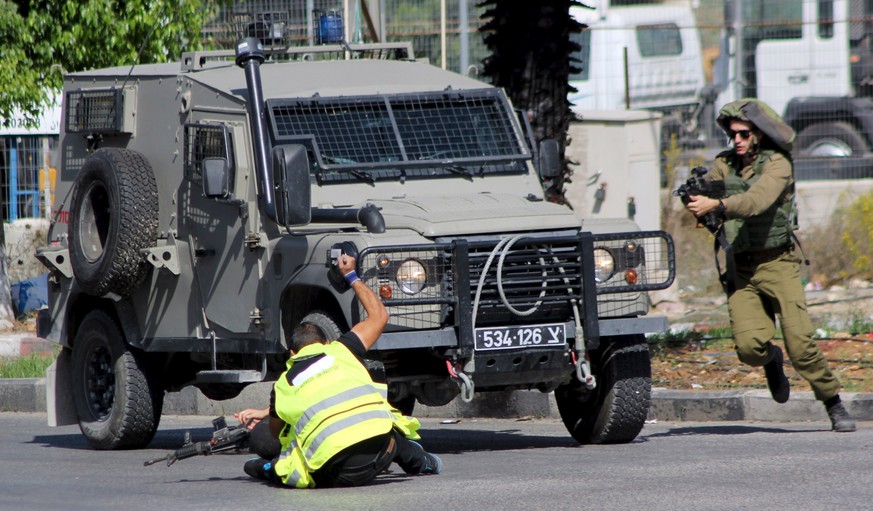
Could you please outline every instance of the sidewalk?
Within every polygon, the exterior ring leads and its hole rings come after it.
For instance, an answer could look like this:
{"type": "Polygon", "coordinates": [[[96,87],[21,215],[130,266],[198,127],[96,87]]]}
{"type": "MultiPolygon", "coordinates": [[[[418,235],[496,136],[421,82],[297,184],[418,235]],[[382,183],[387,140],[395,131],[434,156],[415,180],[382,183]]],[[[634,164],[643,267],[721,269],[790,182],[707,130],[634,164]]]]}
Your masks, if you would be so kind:
{"type": "MultiPolygon", "coordinates": [[[[703,391],[653,388],[649,420],[668,421],[825,421],[827,417],[823,406],[815,400],[811,392],[794,390],[789,402],[781,405],[774,402],[767,390],[703,391]]],[[[464,403],[459,397],[445,406],[433,407],[417,404],[414,412],[417,417],[445,418],[473,418],[477,417],[500,418],[560,418],[553,393],[543,394],[537,391],[476,393],[472,402],[464,403]]],[[[267,406],[272,383],[257,383],[249,386],[236,398],[224,401],[213,401],[206,398],[195,388],[187,387],[181,391],[167,394],[163,408],[163,414],[178,415],[229,416],[244,408],[267,406]]],[[[0,411],[46,412],[46,391],[44,378],[25,379],[0,379],[0,411]]],[[[0,356],[24,355],[36,351],[51,350],[53,343],[28,335],[9,334],[0,336],[0,356]]],[[[859,420],[873,420],[873,394],[861,393],[841,393],[842,399],[851,413],[859,420]]]]}

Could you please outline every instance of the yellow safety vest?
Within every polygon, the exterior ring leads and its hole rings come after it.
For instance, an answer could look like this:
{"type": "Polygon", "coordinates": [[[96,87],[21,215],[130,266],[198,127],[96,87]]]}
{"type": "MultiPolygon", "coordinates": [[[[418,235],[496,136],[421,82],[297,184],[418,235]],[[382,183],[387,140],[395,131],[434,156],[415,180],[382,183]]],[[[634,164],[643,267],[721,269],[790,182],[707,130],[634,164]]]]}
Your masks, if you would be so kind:
{"type": "Polygon", "coordinates": [[[404,417],[387,403],[387,386],[374,382],[358,358],[341,342],[307,345],[288,361],[289,370],[297,362],[317,358],[304,370],[296,374],[290,382],[287,369],[274,385],[276,414],[287,424],[280,433],[282,452],[274,470],[286,485],[300,488],[315,487],[311,473],[322,467],[328,460],[347,447],[388,432],[395,427],[409,438],[416,439],[419,422],[411,417],[404,417]]]}

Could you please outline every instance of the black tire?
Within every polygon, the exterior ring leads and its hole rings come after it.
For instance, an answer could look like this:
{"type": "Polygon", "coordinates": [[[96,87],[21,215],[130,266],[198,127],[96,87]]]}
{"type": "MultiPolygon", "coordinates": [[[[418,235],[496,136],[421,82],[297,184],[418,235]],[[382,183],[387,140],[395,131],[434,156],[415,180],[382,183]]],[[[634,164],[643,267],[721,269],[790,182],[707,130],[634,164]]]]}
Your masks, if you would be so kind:
{"type": "Polygon", "coordinates": [[[866,154],[869,150],[868,145],[864,138],[851,124],[843,122],[827,122],[813,124],[802,130],[798,135],[795,142],[796,155],[810,157],[837,157],[860,156],[866,154]]]}
{"type": "Polygon", "coordinates": [[[92,310],[83,320],[75,337],[72,350],[72,377],[73,393],[80,429],[91,445],[98,450],[141,448],[147,446],[154,436],[159,424],[163,401],[163,392],[156,383],[156,378],[148,374],[144,357],[131,352],[126,346],[122,332],[113,319],[106,313],[100,310],[92,310]]]}
{"type": "Polygon", "coordinates": [[[91,295],[102,296],[109,293],[127,297],[146,275],[149,265],[140,250],[156,245],[158,233],[158,195],[154,174],[146,159],[137,152],[116,148],[102,148],[91,154],[85,161],[75,181],[75,190],[71,205],[70,234],[70,258],[73,271],[81,288],[91,295]]]}
{"type": "Polygon", "coordinates": [[[592,372],[597,378],[597,386],[590,391],[575,379],[572,383],[560,386],[554,393],[562,420],[573,438],[582,444],[601,444],[624,443],[632,441],[643,428],[651,402],[651,366],[647,344],[644,335],[630,335],[601,339],[601,348],[591,353],[592,372]]]}
{"type": "Polygon", "coordinates": [[[317,325],[329,341],[338,339],[343,333],[337,321],[335,321],[330,313],[318,310],[308,313],[299,323],[307,323],[317,325]]]}
{"type": "MultiPolygon", "coordinates": [[[[342,335],[342,331],[338,323],[329,312],[317,310],[307,314],[300,322],[314,324],[320,328],[328,340],[333,340],[337,339],[342,335]]],[[[389,403],[400,411],[405,415],[411,415],[414,409],[415,404],[415,400],[414,396],[408,396],[396,402],[389,401],[389,403]]],[[[381,362],[366,360],[365,365],[374,381],[384,381],[385,377],[384,372],[384,367],[381,362]]]]}
{"type": "Polygon", "coordinates": [[[392,399],[388,400],[390,404],[404,415],[407,416],[412,416],[413,414],[416,403],[416,399],[414,395],[408,395],[404,397],[396,400],[392,399]]]}

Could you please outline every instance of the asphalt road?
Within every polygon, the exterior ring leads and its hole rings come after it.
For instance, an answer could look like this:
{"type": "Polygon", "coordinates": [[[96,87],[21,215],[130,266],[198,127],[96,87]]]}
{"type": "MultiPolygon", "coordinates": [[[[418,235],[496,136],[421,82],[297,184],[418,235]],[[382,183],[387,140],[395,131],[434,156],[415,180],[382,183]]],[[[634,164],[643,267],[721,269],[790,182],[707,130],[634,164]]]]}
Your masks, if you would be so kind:
{"type": "Polygon", "coordinates": [[[0,510],[116,510],[133,511],[251,509],[336,510],[579,510],[583,509],[642,510],[870,510],[873,496],[873,422],[861,422],[857,433],[833,434],[826,422],[760,423],[648,423],[636,441],[626,445],[580,446],[568,437],[560,420],[467,419],[448,425],[437,419],[423,419],[423,444],[443,458],[443,475],[410,477],[398,471],[379,477],[374,484],[363,488],[293,490],[265,485],[246,476],[241,469],[248,454],[222,454],[179,461],[169,468],[163,464],[144,467],[143,462],[160,456],[179,445],[187,428],[196,442],[212,435],[208,417],[165,416],[155,439],[147,450],[102,452],[91,450],[75,426],[47,428],[44,413],[0,413],[0,510]]]}

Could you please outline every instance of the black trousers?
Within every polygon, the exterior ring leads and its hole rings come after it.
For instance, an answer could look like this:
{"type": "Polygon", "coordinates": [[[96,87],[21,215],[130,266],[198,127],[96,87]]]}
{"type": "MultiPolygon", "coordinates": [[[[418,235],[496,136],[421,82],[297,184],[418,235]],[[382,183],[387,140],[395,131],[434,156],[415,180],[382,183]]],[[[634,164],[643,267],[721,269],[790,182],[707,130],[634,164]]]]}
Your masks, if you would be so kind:
{"type": "MultiPolygon", "coordinates": [[[[312,474],[317,487],[346,486],[358,486],[368,483],[395,462],[408,474],[419,474],[426,462],[424,449],[417,443],[409,440],[399,431],[393,429],[389,432],[366,440],[348,447],[338,453],[312,474]]],[[[281,444],[270,433],[267,419],[255,426],[250,435],[250,449],[266,461],[271,459],[273,468],[281,451],[281,444]]],[[[271,480],[280,481],[271,468],[271,480]]]]}

